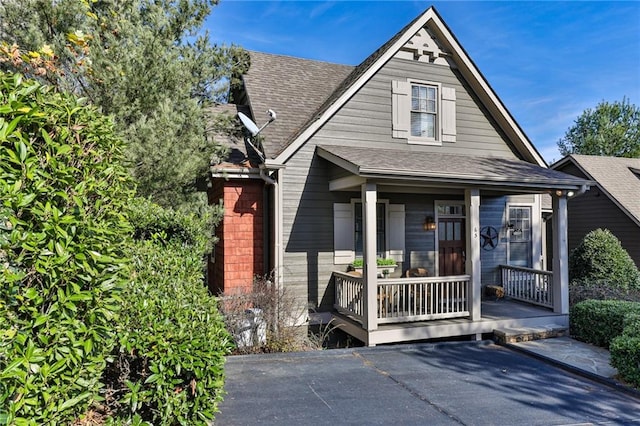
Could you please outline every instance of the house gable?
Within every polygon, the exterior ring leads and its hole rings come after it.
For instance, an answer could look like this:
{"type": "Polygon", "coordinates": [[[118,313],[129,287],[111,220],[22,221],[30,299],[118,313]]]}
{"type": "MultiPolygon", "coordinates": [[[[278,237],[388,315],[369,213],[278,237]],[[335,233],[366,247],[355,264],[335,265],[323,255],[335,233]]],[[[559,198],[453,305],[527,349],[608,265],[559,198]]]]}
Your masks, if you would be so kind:
{"type": "Polygon", "coordinates": [[[505,140],[512,144],[518,157],[526,161],[545,167],[546,163],[506,109],[500,100],[437,13],[433,6],[406,27],[353,71],[311,118],[291,139],[281,153],[271,160],[267,160],[265,164],[284,164],[350,100],[384,68],[394,60],[406,62],[412,60],[418,63],[441,67],[450,71],[455,68],[460,81],[471,91],[481,107],[496,125],[498,132],[505,135],[505,140]]]}
{"type": "Polygon", "coordinates": [[[576,168],[580,171],[581,175],[596,182],[598,189],[604,193],[618,208],[640,227],[640,183],[640,179],[634,170],[640,169],[640,159],[571,154],[552,165],[553,169],[573,174],[576,168]]]}

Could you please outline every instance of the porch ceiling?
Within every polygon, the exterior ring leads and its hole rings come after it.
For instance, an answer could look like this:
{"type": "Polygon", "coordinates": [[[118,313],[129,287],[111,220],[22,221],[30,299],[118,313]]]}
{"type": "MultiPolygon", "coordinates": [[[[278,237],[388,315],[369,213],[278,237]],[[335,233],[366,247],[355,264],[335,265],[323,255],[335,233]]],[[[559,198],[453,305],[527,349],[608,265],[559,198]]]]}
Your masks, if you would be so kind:
{"type": "MultiPolygon", "coordinates": [[[[342,168],[364,181],[364,179],[377,181],[381,184],[389,184],[400,183],[455,187],[465,187],[470,186],[491,188],[497,190],[514,190],[536,192],[543,192],[549,190],[561,190],[576,191],[585,186],[589,187],[593,182],[513,158],[471,156],[428,152],[348,147],[342,146],[317,146],[317,155],[342,168]]],[[[350,178],[343,178],[341,183],[335,182],[334,189],[346,189],[349,185],[358,185],[358,179],[350,178]]]]}

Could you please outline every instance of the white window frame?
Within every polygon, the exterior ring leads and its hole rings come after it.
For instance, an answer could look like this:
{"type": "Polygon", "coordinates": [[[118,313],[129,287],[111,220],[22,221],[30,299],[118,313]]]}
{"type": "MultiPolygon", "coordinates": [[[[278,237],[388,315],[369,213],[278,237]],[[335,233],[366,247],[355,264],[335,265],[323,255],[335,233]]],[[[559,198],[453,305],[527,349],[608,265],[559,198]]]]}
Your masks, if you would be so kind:
{"type": "MultiPolygon", "coordinates": [[[[511,251],[511,240],[514,232],[508,227],[511,221],[510,212],[512,208],[521,208],[519,209],[528,208],[530,213],[529,222],[530,229],[529,230],[529,258],[525,267],[531,268],[535,267],[535,253],[534,244],[536,235],[535,228],[537,225],[534,215],[536,214],[536,210],[532,204],[528,204],[516,203],[512,204],[508,203],[506,206],[507,234],[507,264],[512,266],[511,251]]],[[[515,266],[523,266],[521,265],[512,265],[515,266]]]]}
{"type": "MultiPolygon", "coordinates": [[[[334,203],[334,210],[333,214],[334,224],[334,264],[337,265],[347,264],[355,260],[355,204],[363,200],[355,198],[345,203],[334,203]]],[[[404,262],[405,244],[405,204],[394,204],[385,199],[377,200],[377,202],[385,204],[385,239],[384,256],[400,262],[404,262]]]]}
{"type": "Polygon", "coordinates": [[[409,127],[408,142],[409,144],[430,145],[434,145],[438,146],[442,145],[442,86],[440,83],[429,81],[409,79],[409,93],[408,100],[409,104],[408,108],[409,118],[409,127]],[[411,115],[413,111],[412,106],[412,100],[413,86],[431,87],[436,89],[436,95],[435,99],[436,103],[435,122],[435,126],[434,137],[422,136],[415,136],[411,134],[411,115]]]}
{"type": "MultiPolygon", "coordinates": [[[[389,239],[390,233],[390,216],[389,218],[390,212],[389,206],[390,204],[388,199],[378,199],[376,204],[384,204],[385,208],[385,215],[384,219],[385,227],[384,244],[385,246],[383,252],[385,258],[390,257],[389,239]]],[[[362,258],[362,256],[358,256],[356,252],[355,239],[355,232],[356,210],[356,204],[358,203],[362,204],[364,210],[364,205],[361,198],[351,199],[352,214],[353,222],[353,230],[354,246],[353,248],[355,259],[362,258]]],[[[364,211],[363,213],[363,222],[364,220],[364,211]]],[[[377,246],[376,248],[376,254],[377,252],[377,246]]]]}

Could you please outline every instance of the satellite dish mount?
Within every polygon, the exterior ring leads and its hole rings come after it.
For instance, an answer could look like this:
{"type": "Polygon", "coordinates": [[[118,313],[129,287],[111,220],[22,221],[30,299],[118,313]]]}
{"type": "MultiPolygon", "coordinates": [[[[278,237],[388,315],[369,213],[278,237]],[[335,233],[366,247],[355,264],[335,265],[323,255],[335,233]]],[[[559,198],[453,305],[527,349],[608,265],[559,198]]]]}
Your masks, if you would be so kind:
{"type": "Polygon", "coordinates": [[[276,119],[276,112],[270,109],[266,112],[269,116],[269,120],[265,123],[259,128],[248,116],[241,112],[237,112],[239,117],[246,129],[250,132],[253,137],[257,136],[260,132],[276,119]]]}
{"type": "Polygon", "coordinates": [[[250,132],[251,136],[246,138],[246,142],[250,145],[264,163],[265,159],[263,153],[252,143],[251,138],[255,137],[265,128],[272,122],[276,119],[276,112],[270,109],[266,112],[269,116],[269,120],[265,123],[259,128],[248,116],[241,112],[238,112],[238,116],[242,122],[245,128],[250,132]]]}

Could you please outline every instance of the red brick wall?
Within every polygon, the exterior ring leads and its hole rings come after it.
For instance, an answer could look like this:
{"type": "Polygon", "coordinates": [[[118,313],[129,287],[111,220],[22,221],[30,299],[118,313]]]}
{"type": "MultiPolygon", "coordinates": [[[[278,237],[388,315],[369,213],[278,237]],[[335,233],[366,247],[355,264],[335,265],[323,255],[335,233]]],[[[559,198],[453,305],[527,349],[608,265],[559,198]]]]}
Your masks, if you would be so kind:
{"type": "Polygon", "coordinates": [[[263,194],[264,182],[260,180],[239,179],[226,181],[216,180],[210,193],[210,202],[216,203],[222,198],[224,205],[224,216],[215,233],[219,240],[215,248],[214,263],[209,265],[209,282],[211,290],[215,293],[223,292],[230,294],[235,292],[251,290],[255,275],[264,275],[264,265],[263,194]]]}

